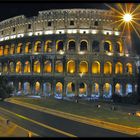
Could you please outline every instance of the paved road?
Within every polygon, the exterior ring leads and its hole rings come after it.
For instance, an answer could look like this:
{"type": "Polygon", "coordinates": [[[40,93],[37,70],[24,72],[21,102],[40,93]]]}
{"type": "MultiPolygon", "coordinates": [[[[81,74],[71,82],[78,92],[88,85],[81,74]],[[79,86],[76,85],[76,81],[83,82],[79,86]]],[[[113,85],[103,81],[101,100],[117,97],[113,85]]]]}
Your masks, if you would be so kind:
{"type": "Polygon", "coordinates": [[[125,134],[97,127],[81,123],[63,118],[59,117],[49,114],[38,111],[33,110],[25,107],[7,102],[0,102],[0,115],[8,117],[10,120],[27,129],[43,137],[67,137],[71,136],[84,137],[132,137],[129,135],[125,134]],[[10,112],[6,111],[9,110],[10,112]],[[59,131],[60,129],[60,133],[59,131]]]}

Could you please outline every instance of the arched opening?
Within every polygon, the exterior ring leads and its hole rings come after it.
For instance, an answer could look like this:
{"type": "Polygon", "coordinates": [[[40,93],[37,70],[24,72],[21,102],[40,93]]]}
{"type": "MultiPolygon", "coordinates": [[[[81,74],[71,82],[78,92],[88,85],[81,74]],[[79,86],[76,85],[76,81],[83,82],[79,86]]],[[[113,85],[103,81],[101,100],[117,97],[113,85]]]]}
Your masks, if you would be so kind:
{"type": "Polygon", "coordinates": [[[100,72],[100,63],[98,61],[94,61],[92,64],[92,73],[95,74],[99,74],[100,72]]]}
{"type": "Polygon", "coordinates": [[[27,42],[25,48],[25,53],[32,53],[32,47],[31,42],[27,42]]]}
{"type": "Polygon", "coordinates": [[[104,65],[104,74],[112,74],[112,64],[110,62],[106,62],[104,65]]]}
{"type": "Polygon", "coordinates": [[[56,50],[57,52],[62,51],[63,51],[64,47],[64,44],[62,40],[58,40],[56,43],[56,50]]]}
{"type": "Polygon", "coordinates": [[[71,51],[75,51],[76,49],[76,44],[74,40],[70,40],[68,43],[68,50],[71,51]]]}
{"type": "Polygon", "coordinates": [[[35,44],[34,48],[34,52],[38,52],[37,53],[41,52],[41,41],[36,41],[35,44]]]}
{"type": "Polygon", "coordinates": [[[24,86],[24,94],[26,95],[31,94],[31,90],[30,83],[29,82],[25,82],[23,86],[24,86]]]}
{"type": "Polygon", "coordinates": [[[129,94],[133,93],[132,92],[132,84],[128,84],[130,83],[126,84],[126,95],[129,94]]]}
{"type": "Polygon", "coordinates": [[[95,21],[94,24],[94,26],[98,26],[98,21],[95,21]]]}
{"type": "Polygon", "coordinates": [[[43,86],[43,95],[46,96],[50,96],[52,91],[51,85],[48,81],[47,83],[44,83],[43,86]]]}
{"type": "Polygon", "coordinates": [[[79,84],[79,95],[80,97],[84,97],[87,96],[87,87],[86,83],[82,82],[79,84]]]}
{"type": "Polygon", "coordinates": [[[16,64],[16,73],[22,73],[22,65],[20,61],[19,60],[16,64]]]}
{"type": "Polygon", "coordinates": [[[75,94],[75,84],[73,82],[69,82],[67,85],[67,87],[66,92],[67,96],[74,96],[75,94]]]}
{"type": "Polygon", "coordinates": [[[110,41],[105,41],[104,44],[104,51],[109,52],[113,51],[112,50],[112,45],[110,41]]]}
{"type": "Polygon", "coordinates": [[[99,52],[100,50],[99,45],[99,41],[94,40],[92,44],[92,51],[95,52],[99,52]]]}
{"type": "Polygon", "coordinates": [[[34,73],[40,73],[41,72],[41,68],[40,63],[39,61],[35,61],[34,64],[34,73]]]}
{"type": "Polygon", "coordinates": [[[4,48],[4,55],[8,55],[9,53],[9,46],[7,44],[4,48]]]}
{"type": "Polygon", "coordinates": [[[27,61],[25,63],[24,69],[24,73],[30,73],[31,72],[30,67],[30,63],[31,62],[27,61]]]}
{"type": "Polygon", "coordinates": [[[88,46],[88,42],[84,40],[82,42],[81,40],[80,47],[80,51],[87,51],[88,46]]]}
{"type": "Polygon", "coordinates": [[[107,83],[105,83],[103,87],[103,97],[106,98],[111,98],[112,94],[112,88],[111,84],[107,83]]]}
{"type": "Polygon", "coordinates": [[[118,53],[122,53],[123,50],[122,45],[120,42],[116,42],[115,47],[115,51],[118,53]]]}
{"type": "Polygon", "coordinates": [[[12,44],[10,48],[10,54],[14,54],[15,52],[15,44],[12,44]]]}
{"type": "Polygon", "coordinates": [[[7,63],[4,63],[3,68],[3,72],[6,73],[8,72],[8,67],[7,63]]]}
{"type": "Polygon", "coordinates": [[[119,83],[118,82],[115,86],[115,93],[119,95],[120,95],[124,94],[122,92],[122,85],[119,83]]]}
{"type": "Polygon", "coordinates": [[[71,60],[67,62],[67,72],[71,74],[74,73],[75,73],[76,66],[75,65],[75,61],[73,60],[71,60]]]}
{"type": "Polygon", "coordinates": [[[123,72],[123,68],[122,63],[118,62],[117,62],[115,66],[115,74],[122,74],[123,72]]]}
{"type": "Polygon", "coordinates": [[[23,47],[22,43],[18,43],[17,49],[17,53],[20,54],[22,53],[22,47],[23,47]]]}
{"type": "Polygon", "coordinates": [[[51,73],[52,69],[51,64],[52,63],[48,60],[44,62],[44,72],[47,73],[51,73]]]}
{"type": "Polygon", "coordinates": [[[126,73],[128,74],[132,74],[132,64],[131,63],[127,63],[126,66],[126,73]]]}
{"type": "Polygon", "coordinates": [[[58,97],[62,97],[63,87],[62,83],[61,82],[57,82],[56,85],[56,90],[55,97],[57,98],[58,97]]]}
{"type": "Polygon", "coordinates": [[[0,46],[0,56],[4,55],[3,54],[3,46],[0,46]]]}
{"type": "Polygon", "coordinates": [[[8,85],[9,85],[13,87],[14,87],[14,85],[13,81],[9,81],[8,85]]]}
{"type": "Polygon", "coordinates": [[[36,95],[40,94],[40,83],[37,81],[35,84],[35,94],[38,94],[36,95]]]}
{"type": "Polygon", "coordinates": [[[9,72],[14,73],[15,71],[14,63],[12,62],[10,62],[9,67],[9,72]]]}
{"type": "Polygon", "coordinates": [[[81,61],[79,65],[79,73],[88,73],[88,63],[85,61],[81,61]]]}
{"type": "Polygon", "coordinates": [[[92,88],[92,92],[91,97],[95,98],[99,98],[100,94],[99,88],[99,84],[97,83],[93,83],[92,88]]]}
{"type": "Polygon", "coordinates": [[[63,65],[62,61],[58,60],[55,62],[55,72],[60,73],[64,72],[63,71],[63,65]]]}
{"type": "Polygon", "coordinates": [[[52,41],[51,40],[47,40],[45,43],[44,50],[44,52],[52,52],[52,41]]]}

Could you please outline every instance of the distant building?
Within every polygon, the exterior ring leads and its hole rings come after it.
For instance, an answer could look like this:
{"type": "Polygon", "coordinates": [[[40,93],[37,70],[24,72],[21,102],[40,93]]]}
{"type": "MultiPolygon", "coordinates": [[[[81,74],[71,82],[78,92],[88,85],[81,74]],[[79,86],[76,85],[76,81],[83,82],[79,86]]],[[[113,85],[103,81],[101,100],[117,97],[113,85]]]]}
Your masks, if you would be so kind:
{"type": "Polygon", "coordinates": [[[77,95],[85,97],[110,98],[114,93],[122,95],[126,95],[137,90],[137,78],[138,68],[136,64],[137,60],[136,54],[131,48],[126,45],[127,35],[120,38],[122,29],[117,29],[113,22],[117,20],[111,15],[115,14],[108,10],[86,9],[65,9],[61,10],[54,10],[40,11],[37,17],[28,18],[23,15],[11,18],[0,22],[0,70],[1,74],[6,76],[9,78],[9,82],[15,86],[15,94],[21,94],[26,95],[28,94],[45,96],[49,95],[62,97],[63,96],[72,96],[77,95]]]}

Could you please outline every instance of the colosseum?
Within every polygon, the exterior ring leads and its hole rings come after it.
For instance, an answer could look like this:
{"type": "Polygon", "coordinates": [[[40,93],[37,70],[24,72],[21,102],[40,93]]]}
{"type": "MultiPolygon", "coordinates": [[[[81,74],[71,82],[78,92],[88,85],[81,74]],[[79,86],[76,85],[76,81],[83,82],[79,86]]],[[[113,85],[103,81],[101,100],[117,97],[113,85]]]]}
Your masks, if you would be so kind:
{"type": "Polygon", "coordinates": [[[137,80],[138,68],[136,64],[137,59],[135,53],[127,42],[128,36],[121,36],[122,30],[112,23],[118,20],[111,15],[115,14],[111,10],[88,9],[51,9],[53,10],[39,11],[38,15],[30,18],[23,15],[17,16],[0,22],[0,74],[6,76],[15,89],[14,94],[17,95],[39,95],[43,97],[49,96],[60,97],[70,97],[77,96],[85,98],[87,97],[91,97],[99,99],[111,98],[112,94],[119,94],[123,96],[137,91],[137,80]]]}

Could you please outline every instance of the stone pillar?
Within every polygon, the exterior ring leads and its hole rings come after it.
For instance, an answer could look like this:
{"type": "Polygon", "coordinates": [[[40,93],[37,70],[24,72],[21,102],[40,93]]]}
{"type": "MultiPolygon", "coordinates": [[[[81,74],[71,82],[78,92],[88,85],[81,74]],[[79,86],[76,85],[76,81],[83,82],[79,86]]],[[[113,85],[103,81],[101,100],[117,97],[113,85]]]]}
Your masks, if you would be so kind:
{"type": "Polygon", "coordinates": [[[100,62],[100,75],[103,75],[104,73],[104,61],[102,59],[100,62]]]}
{"type": "Polygon", "coordinates": [[[40,96],[43,96],[43,83],[44,82],[40,81],[40,96]]]}
{"type": "Polygon", "coordinates": [[[104,84],[102,82],[99,86],[100,97],[98,97],[102,99],[103,97],[103,88],[104,84]]]}
{"type": "Polygon", "coordinates": [[[25,95],[24,88],[24,81],[21,82],[21,87],[22,95],[25,95]]]}
{"type": "Polygon", "coordinates": [[[115,75],[115,67],[116,63],[115,62],[111,62],[112,64],[112,75],[115,75]]]}
{"type": "Polygon", "coordinates": [[[52,43],[52,53],[54,53],[55,55],[56,51],[56,40],[53,40],[52,43]]]}
{"type": "Polygon", "coordinates": [[[24,41],[22,44],[23,45],[22,48],[22,54],[25,54],[25,50],[26,44],[24,41]]]}
{"type": "Polygon", "coordinates": [[[88,64],[88,72],[89,74],[87,75],[91,76],[92,74],[92,62],[95,60],[91,61],[89,59],[88,64]]]}
{"type": "Polygon", "coordinates": [[[132,92],[135,92],[135,83],[133,83],[132,86],[132,92]]]}
{"type": "Polygon", "coordinates": [[[114,57],[116,54],[115,47],[115,43],[116,42],[112,41],[112,52],[114,57]]]}
{"type": "Polygon", "coordinates": [[[22,72],[20,73],[24,74],[24,72],[25,62],[23,61],[21,61],[22,72]]]}
{"type": "Polygon", "coordinates": [[[112,96],[115,92],[115,82],[113,78],[111,85],[112,85],[112,96]]]}
{"type": "Polygon", "coordinates": [[[55,58],[55,56],[52,60],[52,72],[54,76],[55,70],[55,60],[56,62],[55,58]]]}
{"type": "Polygon", "coordinates": [[[34,54],[34,51],[35,41],[32,41],[32,54],[34,54]]]}
{"type": "Polygon", "coordinates": [[[16,80],[14,86],[15,84],[15,95],[17,95],[18,89],[18,82],[16,80]]]}
{"type": "Polygon", "coordinates": [[[63,85],[64,83],[63,88],[63,92],[62,96],[65,97],[66,95],[67,82],[64,80],[64,81],[63,85]]]}
{"type": "Polygon", "coordinates": [[[31,94],[32,95],[34,95],[34,82],[30,82],[31,94]]]}
{"type": "Polygon", "coordinates": [[[53,93],[52,95],[55,96],[56,90],[56,80],[54,80],[52,85],[53,93]]]}
{"type": "Polygon", "coordinates": [[[41,72],[40,70],[40,75],[43,75],[43,68],[44,62],[42,57],[40,56],[39,60],[40,62],[40,66],[41,72]]]}
{"type": "Polygon", "coordinates": [[[31,74],[33,74],[33,70],[35,69],[33,69],[34,61],[33,56],[30,56],[30,62],[31,74]]]}
{"type": "Polygon", "coordinates": [[[79,96],[79,83],[80,82],[76,81],[75,88],[75,95],[79,96]]]}
{"type": "Polygon", "coordinates": [[[88,97],[91,97],[92,91],[92,82],[87,84],[89,85],[87,86],[88,88],[88,97]]]}
{"type": "Polygon", "coordinates": [[[122,95],[126,95],[126,84],[124,83],[122,83],[122,95]]]}
{"type": "Polygon", "coordinates": [[[99,47],[100,49],[100,53],[103,54],[104,52],[104,41],[103,39],[100,43],[99,47]]]}

